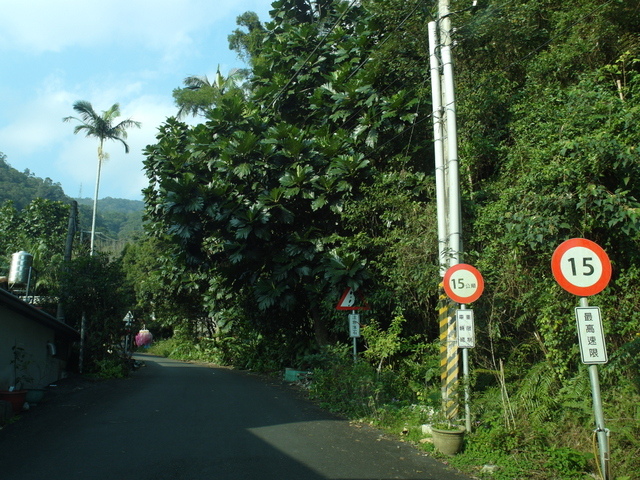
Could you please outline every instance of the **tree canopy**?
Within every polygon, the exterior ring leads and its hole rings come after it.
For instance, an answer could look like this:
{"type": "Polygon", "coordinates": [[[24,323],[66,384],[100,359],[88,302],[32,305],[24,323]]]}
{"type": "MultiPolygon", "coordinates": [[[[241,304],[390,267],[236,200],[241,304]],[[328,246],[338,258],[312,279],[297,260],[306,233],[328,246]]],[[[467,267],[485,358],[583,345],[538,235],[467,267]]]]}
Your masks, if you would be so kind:
{"type": "Polygon", "coordinates": [[[37,177],[30,171],[20,172],[11,166],[7,160],[7,156],[0,151],[0,202],[11,200],[17,209],[22,209],[35,198],[43,198],[54,201],[64,201],[68,199],[59,183],[55,183],[49,178],[44,179],[37,177]]]}
{"type": "MultiPolygon", "coordinates": [[[[195,270],[219,275],[235,288],[249,295],[272,327],[285,325],[293,310],[311,319],[308,325],[323,343],[342,328],[329,306],[344,286],[367,288],[381,302],[377,308],[391,311],[399,305],[421,325],[428,326],[438,281],[435,269],[433,162],[429,132],[431,115],[425,24],[434,14],[417,2],[279,1],[274,2],[271,21],[261,25],[251,13],[242,16],[229,44],[250,60],[251,72],[247,91],[220,88],[206,109],[206,121],[192,128],[171,118],[160,129],[158,143],[147,148],[145,166],[150,182],[145,198],[153,232],[177,245],[180,258],[195,270]],[[397,289],[411,292],[403,301],[388,292],[397,289]]],[[[491,5],[457,15],[456,51],[462,158],[466,259],[477,262],[496,286],[494,301],[506,295],[504,308],[534,331],[545,330],[548,317],[515,300],[549,269],[545,260],[562,238],[588,235],[610,248],[620,244],[633,247],[615,251],[626,265],[635,262],[637,194],[634,190],[636,130],[628,128],[637,115],[636,94],[637,50],[628,2],[602,4],[586,0],[571,6],[556,6],[542,0],[520,4],[491,5]],[[585,54],[581,38],[586,23],[598,22],[600,29],[589,29],[594,50],[585,54]],[[503,292],[498,286],[513,280],[523,274],[523,287],[503,292]],[[504,259],[504,251],[512,251],[513,265],[504,259]],[[507,28],[517,28],[518,35],[507,35],[507,28]]],[[[555,296],[558,288],[550,282],[543,290],[555,296]]]]}
{"type": "MultiPolygon", "coordinates": [[[[149,230],[165,280],[160,294],[188,292],[203,320],[253,333],[258,345],[270,344],[282,367],[321,345],[347,340],[346,319],[335,312],[335,303],[346,286],[365,290],[375,318],[367,332],[388,329],[386,339],[437,339],[438,263],[430,93],[426,25],[437,14],[422,2],[401,0],[325,1],[277,0],[266,23],[247,13],[228,40],[251,66],[244,89],[217,89],[215,100],[199,106],[203,122],[191,127],[172,117],[160,127],[156,143],[146,149],[145,169],[150,182],[144,193],[149,230]]],[[[577,300],[560,289],[551,276],[550,261],[554,249],[567,238],[584,237],[596,241],[609,253],[615,270],[608,290],[598,295],[613,359],[604,376],[611,385],[624,378],[635,378],[634,399],[640,393],[633,369],[639,365],[630,352],[637,351],[640,208],[639,158],[640,18],[637,2],[582,0],[570,4],[536,0],[525,2],[483,2],[471,11],[467,2],[451,2],[461,173],[464,261],[480,268],[487,290],[474,305],[478,338],[474,356],[480,371],[496,373],[508,362],[506,378],[518,385],[524,419],[533,424],[558,411],[554,389],[581,381],[572,312],[577,300]]],[[[370,353],[381,365],[407,352],[372,340],[370,353]]],[[[560,396],[569,403],[573,394],[563,390],[560,396]]]]}

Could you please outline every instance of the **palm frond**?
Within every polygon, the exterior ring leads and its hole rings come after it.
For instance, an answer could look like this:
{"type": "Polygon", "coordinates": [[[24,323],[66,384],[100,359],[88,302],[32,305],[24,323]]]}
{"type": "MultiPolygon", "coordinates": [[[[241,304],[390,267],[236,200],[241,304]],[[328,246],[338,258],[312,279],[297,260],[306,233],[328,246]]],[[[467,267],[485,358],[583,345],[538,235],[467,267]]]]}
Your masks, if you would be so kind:
{"type": "Polygon", "coordinates": [[[188,89],[196,90],[205,87],[211,87],[212,85],[209,80],[207,76],[190,76],[185,78],[183,82],[188,89]]]}

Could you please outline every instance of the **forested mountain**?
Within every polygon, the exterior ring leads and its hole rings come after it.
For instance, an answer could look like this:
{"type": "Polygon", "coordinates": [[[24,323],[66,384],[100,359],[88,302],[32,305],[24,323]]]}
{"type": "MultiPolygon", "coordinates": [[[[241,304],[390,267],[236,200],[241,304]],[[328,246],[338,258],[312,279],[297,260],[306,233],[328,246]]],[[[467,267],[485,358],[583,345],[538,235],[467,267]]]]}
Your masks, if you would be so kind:
{"type": "MultiPolygon", "coordinates": [[[[21,172],[10,166],[5,155],[0,151],[0,204],[10,200],[17,210],[22,210],[36,198],[69,203],[72,199],[66,195],[59,183],[54,183],[50,178],[41,179],[29,171],[21,172]]],[[[116,199],[109,197],[99,200],[99,205],[96,223],[97,227],[107,237],[115,239],[124,239],[129,238],[142,231],[142,214],[144,207],[143,202],[125,199],[116,199]]],[[[93,198],[76,199],[79,205],[81,229],[89,230],[91,221],[93,198]]]]}
{"type": "Polygon", "coordinates": [[[6,155],[0,152],[0,204],[8,200],[12,200],[16,208],[21,209],[27,205],[35,198],[43,198],[55,201],[59,200],[64,201],[69,200],[59,183],[54,183],[50,178],[42,179],[36,176],[28,170],[24,172],[20,172],[12,167],[7,161],[6,155]]]}
{"type": "MultiPolygon", "coordinates": [[[[140,201],[124,199],[118,199],[110,197],[106,197],[99,200],[98,205],[98,213],[99,219],[96,221],[98,228],[104,229],[107,235],[120,239],[125,239],[130,238],[142,231],[142,216],[144,208],[144,203],[140,201]]],[[[85,218],[90,218],[93,206],[93,199],[89,198],[75,198],[79,205],[80,210],[85,218]]]]}
{"type": "MultiPolygon", "coordinates": [[[[364,290],[372,309],[367,319],[363,355],[373,367],[371,376],[338,384],[349,367],[337,361],[334,374],[321,378],[356,416],[398,407],[400,393],[407,403],[427,403],[440,394],[438,350],[444,348],[440,338],[437,218],[427,23],[438,16],[428,3],[417,0],[276,0],[268,24],[247,13],[229,40],[252,67],[245,86],[226,81],[173,91],[180,107],[202,117],[195,127],[170,118],[159,130],[158,143],[147,148],[145,166],[151,184],[144,194],[153,237],[127,260],[137,266],[140,306],[153,305],[154,318],[191,338],[222,331],[222,341],[198,344],[246,365],[318,365],[349,342],[344,315],[335,311],[336,300],[347,286],[364,290]]],[[[577,353],[574,308],[579,300],[563,291],[551,276],[550,261],[556,246],[575,236],[595,241],[610,254],[614,273],[608,288],[592,301],[601,307],[612,361],[601,369],[611,425],[619,433],[612,448],[622,472],[639,472],[638,437],[640,294],[640,6],[636,0],[578,0],[571,2],[486,0],[473,9],[467,0],[451,2],[459,144],[463,261],[477,266],[485,278],[486,292],[474,304],[477,341],[473,354],[478,435],[466,451],[504,464],[502,478],[577,478],[586,468],[591,436],[577,435],[591,419],[589,382],[577,353]],[[520,471],[511,456],[537,449],[518,457],[526,466],[520,471]]]]}
{"type": "MultiPolygon", "coordinates": [[[[99,200],[100,207],[110,212],[114,212],[126,214],[131,213],[139,213],[144,209],[144,205],[143,201],[106,197],[99,200]]],[[[75,198],[79,205],[93,206],[93,198],[75,198]]]]}

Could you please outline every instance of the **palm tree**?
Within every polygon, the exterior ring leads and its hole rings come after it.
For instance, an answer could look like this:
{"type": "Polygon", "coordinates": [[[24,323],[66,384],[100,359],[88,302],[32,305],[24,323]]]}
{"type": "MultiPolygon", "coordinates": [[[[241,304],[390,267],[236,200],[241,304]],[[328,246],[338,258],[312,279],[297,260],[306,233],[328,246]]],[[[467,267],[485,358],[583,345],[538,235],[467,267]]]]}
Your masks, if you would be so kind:
{"type": "Polygon", "coordinates": [[[121,142],[125,149],[125,153],[129,153],[129,147],[125,140],[127,137],[127,129],[133,127],[141,128],[141,123],[130,119],[124,120],[114,125],[115,119],[120,116],[120,110],[118,102],[99,115],[95,112],[90,102],[81,100],[74,103],[73,108],[79,115],[80,118],[70,116],[63,118],[64,123],[72,120],[76,120],[81,123],[74,128],[74,134],[84,131],[87,137],[99,138],[97,173],[93,207],[90,247],[90,255],[94,254],[95,227],[98,196],[101,170],[103,161],[108,158],[108,154],[104,152],[103,147],[105,140],[115,140],[121,142]]]}
{"type": "Polygon", "coordinates": [[[189,115],[195,116],[200,115],[205,115],[207,111],[217,104],[222,96],[231,91],[242,91],[244,87],[240,83],[247,75],[246,70],[238,69],[232,69],[226,78],[220,73],[220,67],[219,65],[212,83],[207,76],[190,76],[184,79],[185,88],[180,88],[174,89],[173,94],[175,101],[179,108],[177,115],[178,119],[183,118],[189,115]]]}

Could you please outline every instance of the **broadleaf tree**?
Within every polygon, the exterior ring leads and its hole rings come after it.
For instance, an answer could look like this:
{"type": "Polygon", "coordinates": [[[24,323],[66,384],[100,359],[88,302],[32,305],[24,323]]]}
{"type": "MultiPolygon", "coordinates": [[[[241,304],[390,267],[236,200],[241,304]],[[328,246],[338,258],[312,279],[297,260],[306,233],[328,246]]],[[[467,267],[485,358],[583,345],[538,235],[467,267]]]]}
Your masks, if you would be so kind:
{"type": "Polygon", "coordinates": [[[412,152],[409,127],[417,114],[417,102],[398,90],[379,94],[371,83],[377,80],[356,65],[367,61],[367,48],[377,40],[358,18],[367,16],[352,2],[337,1],[314,5],[299,1],[293,10],[287,2],[274,2],[274,21],[268,24],[258,59],[253,61],[252,88],[249,99],[234,90],[222,95],[206,115],[209,121],[191,128],[171,118],[161,127],[157,145],[148,146],[145,167],[151,182],[145,193],[149,217],[158,235],[168,234],[182,249],[184,261],[199,269],[215,269],[237,287],[249,288],[258,307],[262,312],[254,322],[299,333],[303,338],[313,331],[317,343],[326,343],[334,332],[343,330],[342,317],[337,325],[332,304],[347,285],[357,288],[367,281],[366,261],[342,217],[346,204],[361,199],[364,185],[373,183],[378,172],[390,165],[394,168],[408,168],[412,152]],[[390,155],[394,143],[409,146],[402,155],[390,155]],[[351,111],[346,119],[341,112],[347,103],[351,111]]]}

